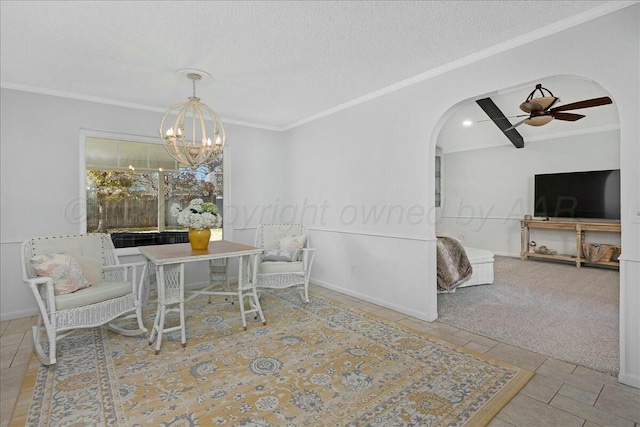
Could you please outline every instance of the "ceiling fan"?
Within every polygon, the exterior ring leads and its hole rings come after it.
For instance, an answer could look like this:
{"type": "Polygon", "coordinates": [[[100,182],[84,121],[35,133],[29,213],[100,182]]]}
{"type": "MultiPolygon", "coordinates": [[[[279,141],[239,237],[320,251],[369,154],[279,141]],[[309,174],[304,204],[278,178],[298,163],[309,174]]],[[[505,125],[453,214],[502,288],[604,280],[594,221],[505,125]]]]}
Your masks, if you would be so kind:
{"type": "Polygon", "coordinates": [[[527,113],[528,117],[504,130],[506,131],[511,130],[524,123],[531,126],[542,126],[552,121],[553,119],[567,121],[576,121],[586,116],[581,114],[569,113],[565,113],[564,111],[581,109],[611,104],[612,100],[608,97],[595,98],[559,106],[552,108],[560,99],[554,96],[548,89],[544,88],[541,84],[537,84],[535,88],[520,106],[521,110],[527,113]],[[535,97],[537,93],[539,92],[540,97],[535,97]]]}

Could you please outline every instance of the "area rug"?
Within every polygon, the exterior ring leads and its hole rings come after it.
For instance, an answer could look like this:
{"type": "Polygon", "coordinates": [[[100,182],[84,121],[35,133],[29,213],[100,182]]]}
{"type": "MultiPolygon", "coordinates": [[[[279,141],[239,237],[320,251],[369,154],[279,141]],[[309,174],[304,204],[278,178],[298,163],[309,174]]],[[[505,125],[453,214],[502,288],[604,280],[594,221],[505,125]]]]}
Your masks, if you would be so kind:
{"type": "Polygon", "coordinates": [[[438,294],[438,320],[446,324],[514,346],[615,376],[619,370],[619,271],[590,267],[575,268],[575,264],[563,264],[496,256],[494,264],[495,281],[493,285],[461,288],[453,294],[438,294]]]}
{"type": "Polygon", "coordinates": [[[181,347],[179,332],[165,334],[160,354],[156,355],[145,337],[124,337],[101,328],[76,332],[59,342],[58,363],[54,368],[39,367],[33,377],[35,384],[24,422],[30,426],[323,426],[440,426],[485,425],[531,379],[532,373],[466,350],[360,311],[342,306],[316,295],[305,305],[294,290],[263,294],[262,305],[268,324],[250,320],[247,331],[243,331],[237,304],[215,300],[209,305],[206,296],[187,302],[187,347],[181,347]]]}

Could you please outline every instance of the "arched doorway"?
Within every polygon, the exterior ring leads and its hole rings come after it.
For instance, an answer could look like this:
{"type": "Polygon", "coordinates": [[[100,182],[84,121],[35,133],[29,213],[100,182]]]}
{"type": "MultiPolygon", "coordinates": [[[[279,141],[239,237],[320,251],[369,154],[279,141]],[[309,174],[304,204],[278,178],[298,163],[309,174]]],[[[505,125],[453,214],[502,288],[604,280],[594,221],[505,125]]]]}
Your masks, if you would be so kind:
{"type": "MultiPolygon", "coordinates": [[[[506,116],[524,114],[518,108],[538,82],[562,98],[563,104],[609,95],[603,88],[591,80],[575,76],[553,76],[457,103],[448,111],[438,134],[436,154],[442,157],[442,206],[437,213],[436,232],[456,237],[468,246],[487,249],[500,256],[517,258],[520,252],[520,221],[524,215],[533,213],[534,175],[541,173],[620,169],[620,140],[618,112],[615,105],[577,111],[586,118],[578,122],[554,123],[538,128],[521,126],[520,130],[525,142],[524,148],[516,148],[476,103],[476,99],[490,97],[506,116]]],[[[575,235],[559,235],[550,231],[539,236],[547,246],[561,253],[575,251],[575,235]]],[[[620,244],[620,235],[600,235],[596,237],[600,243],[620,244]]],[[[617,310],[612,322],[616,330],[608,329],[608,338],[619,344],[617,310]]],[[[471,331],[491,338],[491,333],[476,329],[471,331]]],[[[616,303],[619,299],[619,290],[613,295],[609,295],[616,303]]],[[[504,335],[497,334],[499,341],[505,342],[504,335]]],[[[510,123],[516,123],[522,119],[513,117],[510,123]]],[[[575,363],[584,366],[585,362],[576,359],[575,363]]],[[[619,288],[619,275],[614,284],[619,288]]],[[[438,314],[443,317],[440,304],[438,314]]],[[[470,318],[470,324],[479,325],[470,318]]],[[[518,341],[514,340],[511,344],[518,346],[518,341]]],[[[541,353],[540,349],[527,348],[541,353]]],[[[558,358],[557,354],[545,355],[558,358]]],[[[587,366],[598,370],[598,366],[587,366]]],[[[542,264],[538,270],[545,270],[542,264]]],[[[589,326],[581,325],[584,330],[589,326]]]]}

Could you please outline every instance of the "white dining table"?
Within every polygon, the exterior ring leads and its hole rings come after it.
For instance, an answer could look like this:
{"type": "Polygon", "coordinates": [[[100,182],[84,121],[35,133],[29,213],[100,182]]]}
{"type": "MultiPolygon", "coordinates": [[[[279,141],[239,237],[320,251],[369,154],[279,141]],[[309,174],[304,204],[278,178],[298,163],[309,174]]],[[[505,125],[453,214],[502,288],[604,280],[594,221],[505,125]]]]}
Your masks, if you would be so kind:
{"type": "Polygon", "coordinates": [[[251,313],[258,313],[263,324],[266,324],[256,289],[258,255],[262,253],[262,249],[238,243],[223,240],[209,242],[208,248],[203,250],[192,250],[190,243],[157,245],[139,247],[139,252],[155,266],[157,285],[157,308],[153,326],[149,338],[149,344],[156,342],[156,355],[160,352],[163,333],[181,330],[181,344],[186,347],[186,330],[184,314],[184,306],[186,302],[200,295],[215,295],[238,296],[243,329],[247,330],[246,316],[251,313]],[[239,276],[236,290],[214,290],[214,285],[206,286],[201,289],[188,292],[188,296],[185,295],[185,289],[184,276],[185,264],[197,262],[230,258],[239,258],[239,276]],[[180,320],[177,326],[165,327],[166,312],[175,311],[179,312],[180,320]],[[245,309],[244,302],[244,297],[249,297],[250,309],[245,309]]]}

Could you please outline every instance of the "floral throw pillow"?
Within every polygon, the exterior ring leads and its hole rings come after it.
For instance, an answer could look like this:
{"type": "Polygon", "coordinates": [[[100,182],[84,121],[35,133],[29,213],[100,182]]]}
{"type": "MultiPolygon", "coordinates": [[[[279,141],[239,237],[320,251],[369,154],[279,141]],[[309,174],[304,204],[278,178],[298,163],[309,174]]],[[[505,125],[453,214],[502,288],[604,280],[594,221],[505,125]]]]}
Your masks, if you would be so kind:
{"type": "Polygon", "coordinates": [[[284,238],[279,241],[279,252],[288,252],[292,255],[290,261],[295,261],[300,259],[300,253],[304,247],[307,239],[307,235],[305,234],[295,236],[289,236],[284,238]]]}
{"type": "Polygon", "coordinates": [[[280,261],[291,262],[296,260],[300,251],[296,249],[288,251],[284,251],[275,249],[265,251],[263,257],[263,261],[280,261]]]}
{"type": "Polygon", "coordinates": [[[80,265],[74,257],[67,253],[56,253],[44,255],[36,256],[30,260],[38,276],[43,277],[52,277],[54,284],[54,294],[59,295],[71,293],[89,286],[89,284],[83,275],[80,265]]]}
{"type": "Polygon", "coordinates": [[[301,235],[282,238],[279,242],[279,250],[281,251],[302,250],[306,242],[307,237],[306,233],[301,235]]]}

